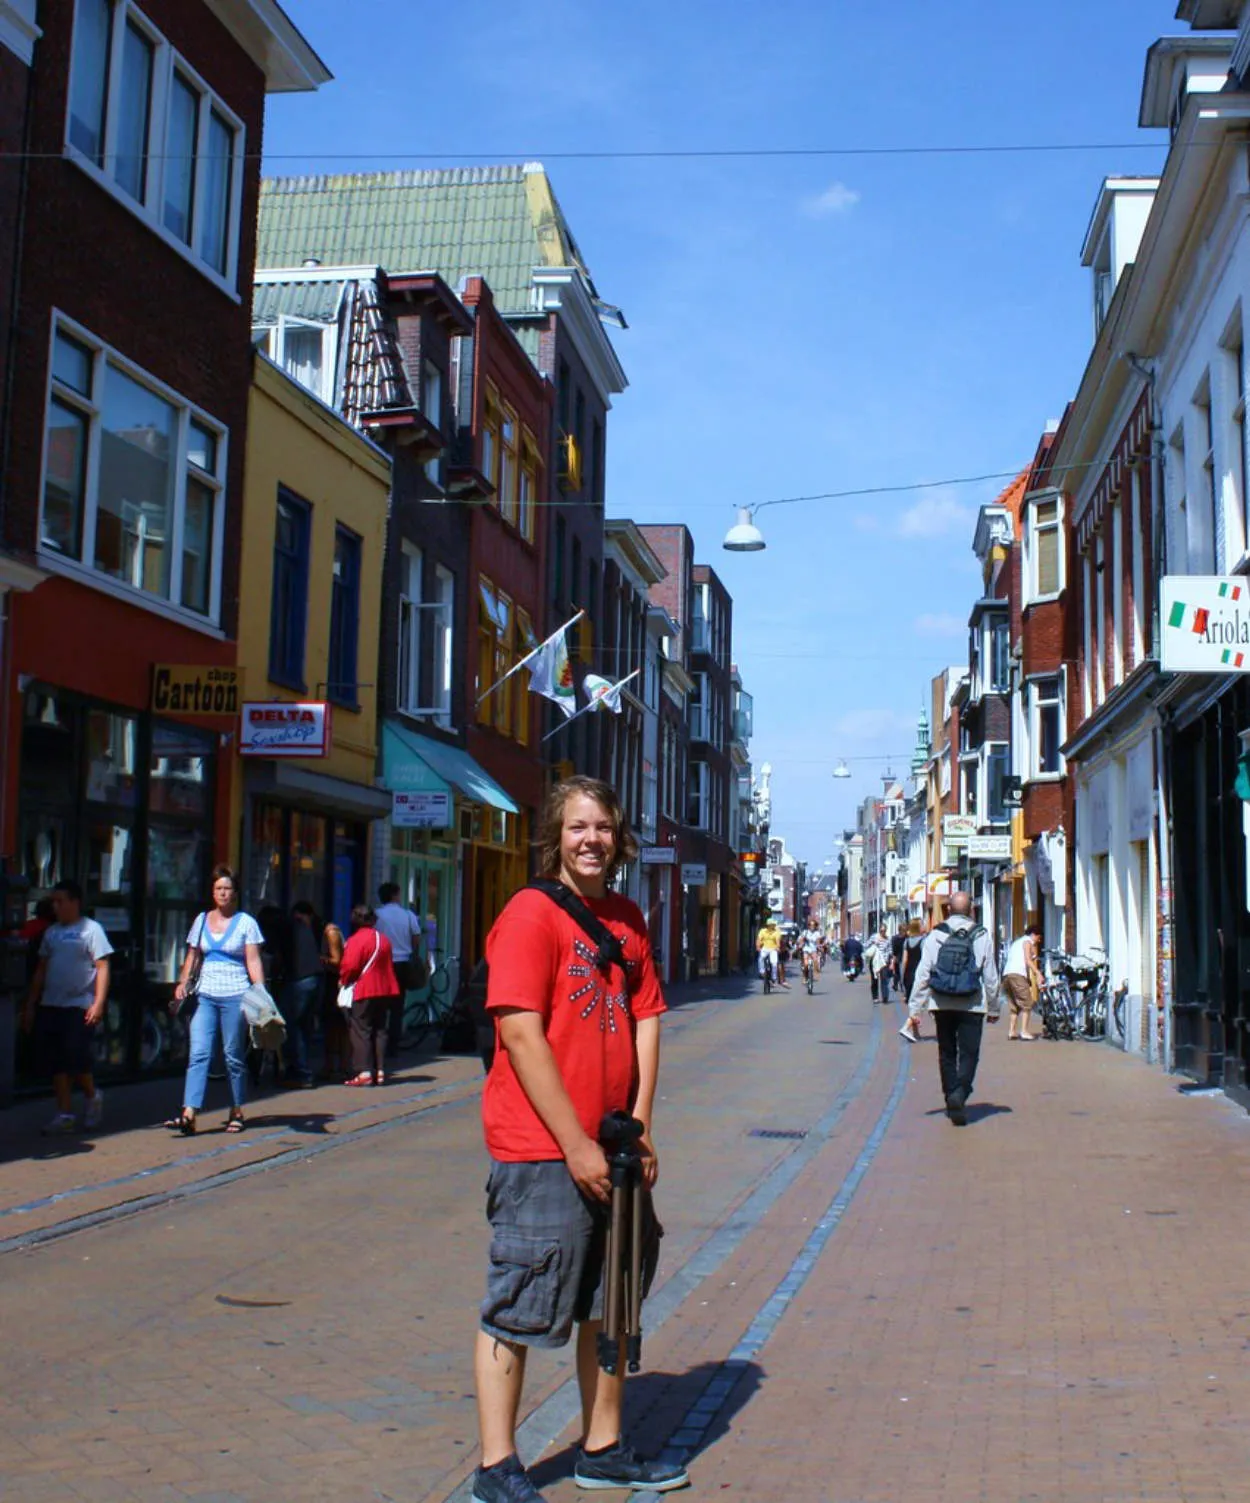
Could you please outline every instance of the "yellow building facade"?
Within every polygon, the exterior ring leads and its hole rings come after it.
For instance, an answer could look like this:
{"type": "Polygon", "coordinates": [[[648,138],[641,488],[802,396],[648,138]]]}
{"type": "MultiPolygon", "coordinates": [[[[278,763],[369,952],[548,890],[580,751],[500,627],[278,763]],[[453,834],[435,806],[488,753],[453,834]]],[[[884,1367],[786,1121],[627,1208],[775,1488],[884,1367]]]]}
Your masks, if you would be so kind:
{"type": "Polygon", "coordinates": [[[345,927],[351,905],[369,895],[372,823],[390,813],[390,796],[377,788],[379,718],[377,688],[384,552],[392,467],[387,455],[258,352],[254,357],[243,502],[238,647],[244,702],[233,762],[231,810],[232,854],[249,911],[283,910],[301,899],[345,927]]]}

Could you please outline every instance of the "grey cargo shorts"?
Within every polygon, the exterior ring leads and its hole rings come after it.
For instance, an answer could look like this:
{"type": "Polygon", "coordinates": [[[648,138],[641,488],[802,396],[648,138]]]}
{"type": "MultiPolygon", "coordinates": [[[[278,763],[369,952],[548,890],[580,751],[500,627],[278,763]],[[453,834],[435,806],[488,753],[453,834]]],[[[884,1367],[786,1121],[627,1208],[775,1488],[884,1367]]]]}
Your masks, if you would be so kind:
{"type": "MultiPolygon", "coordinates": [[[[486,1292],[480,1311],[481,1328],[486,1334],[525,1346],[554,1348],[567,1344],[575,1321],[597,1320],[602,1316],[602,1283],[607,1211],[581,1194],[562,1160],[518,1163],[494,1161],[487,1186],[487,1216],[492,1230],[486,1292]]],[[[644,1196],[643,1290],[646,1295],[655,1276],[662,1233],[649,1193],[644,1196]]]]}

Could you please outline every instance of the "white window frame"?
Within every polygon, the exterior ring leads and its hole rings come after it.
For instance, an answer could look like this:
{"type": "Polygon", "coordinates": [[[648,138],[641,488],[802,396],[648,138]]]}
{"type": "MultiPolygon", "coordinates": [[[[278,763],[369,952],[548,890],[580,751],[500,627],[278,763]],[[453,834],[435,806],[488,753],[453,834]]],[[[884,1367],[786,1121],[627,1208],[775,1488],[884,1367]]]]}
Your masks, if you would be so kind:
{"type": "Polygon", "coordinates": [[[1094,560],[1088,548],[1083,555],[1083,681],[1082,685],[1084,718],[1088,719],[1095,706],[1094,690],[1096,666],[1094,659],[1094,560]]]}
{"type": "Polygon", "coordinates": [[[1064,547],[1064,532],[1066,513],[1065,498],[1061,490],[1051,489],[1032,493],[1027,500],[1022,577],[1023,589],[1023,605],[1028,605],[1057,600],[1066,588],[1066,551],[1064,547]],[[1057,589],[1052,592],[1041,593],[1038,583],[1038,539],[1040,532],[1057,532],[1057,589]],[[1053,503],[1057,504],[1054,522],[1039,523],[1037,518],[1038,506],[1053,503]]]}
{"type": "Polygon", "coordinates": [[[41,565],[160,614],[220,635],[226,477],[228,473],[229,431],[225,425],[56,308],[51,314],[41,451],[37,552],[41,565]],[[98,570],[94,564],[102,430],[97,394],[106,366],[110,366],[177,409],[177,444],[169,460],[174,479],[170,526],[169,597],[163,597],[98,570]],[[80,556],[75,559],[43,544],[43,513],[48,477],[51,402],[53,398],[88,418],[88,428],[80,556]],[[211,433],[217,442],[216,474],[210,474],[195,467],[195,478],[215,492],[208,614],[202,614],[180,604],[187,477],[190,471],[188,434],[193,421],[211,433]],[[53,373],[55,340],[61,332],[91,352],[89,398],[56,380],[53,373]]]}
{"type": "MultiPolygon", "coordinates": [[[[74,48],[71,44],[70,77],[63,131],[63,154],[235,302],[241,302],[238,285],[244,169],[247,141],[245,124],[131,0],[110,0],[111,16],[108,81],[105,103],[101,166],[70,141],[74,48]],[[197,248],[203,224],[202,174],[198,174],[192,201],[191,244],[186,243],[164,226],[164,178],[173,74],[176,70],[201,97],[195,153],[197,165],[205,159],[210,118],[214,110],[233,131],[230,192],[227,206],[226,265],[223,273],[201,257],[197,248]],[[122,52],[127,24],[144,34],[154,47],[148,118],[147,153],[143,203],[135,199],[118,183],[108,165],[116,158],[122,52]]],[[[75,2],[75,36],[79,18],[75,2]]]]}
{"type": "Polygon", "coordinates": [[[399,597],[397,657],[396,663],[397,681],[396,689],[397,705],[402,712],[412,715],[420,715],[420,684],[424,638],[422,610],[424,606],[423,576],[424,558],[422,550],[406,538],[401,543],[401,568],[405,577],[401,581],[399,597]],[[409,584],[415,574],[415,595],[409,584]]]}
{"type": "Polygon", "coordinates": [[[1131,469],[1129,498],[1130,503],[1131,570],[1133,604],[1132,611],[1132,636],[1133,662],[1135,666],[1141,664],[1145,657],[1145,581],[1144,568],[1143,503],[1141,467],[1136,465],[1131,469]]]}
{"type": "Polygon", "coordinates": [[[1011,750],[1009,740],[984,741],[979,752],[978,786],[982,795],[981,806],[976,813],[981,825],[1011,825],[1011,809],[1004,804],[1000,812],[1001,818],[994,818],[990,806],[990,773],[991,753],[998,750],[1007,752],[1004,782],[1011,774],[1011,750]]]}
{"type": "Polygon", "coordinates": [[[1123,508],[1120,495],[1116,495],[1108,507],[1108,517],[1111,530],[1110,584],[1112,624],[1112,642],[1111,688],[1117,687],[1123,682],[1125,674],[1124,632],[1123,508]]]}
{"type": "Polygon", "coordinates": [[[434,623],[433,652],[434,673],[431,718],[444,727],[450,727],[452,718],[454,662],[455,604],[455,575],[443,565],[435,564],[435,599],[430,603],[434,623]]]}
{"type": "Polygon", "coordinates": [[[294,315],[280,314],[275,324],[253,326],[253,345],[293,380],[325,405],[332,406],[336,381],[338,342],[337,326],[294,315]],[[322,339],[322,380],[320,389],[311,388],[297,378],[286,363],[286,336],[289,329],[321,331],[322,339]]]}
{"type": "Polygon", "coordinates": [[[1028,746],[1028,757],[1025,776],[1028,783],[1060,782],[1066,775],[1066,760],[1060,751],[1058,770],[1048,773],[1040,770],[1041,725],[1041,712],[1043,703],[1048,705],[1056,701],[1041,701],[1038,690],[1043,682],[1058,681],[1059,744],[1063,744],[1066,719],[1067,693],[1066,673],[1061,665],[1052,671],[1031,675],[1026,682],[1027,701],[1026,706],[1028,746]]]}

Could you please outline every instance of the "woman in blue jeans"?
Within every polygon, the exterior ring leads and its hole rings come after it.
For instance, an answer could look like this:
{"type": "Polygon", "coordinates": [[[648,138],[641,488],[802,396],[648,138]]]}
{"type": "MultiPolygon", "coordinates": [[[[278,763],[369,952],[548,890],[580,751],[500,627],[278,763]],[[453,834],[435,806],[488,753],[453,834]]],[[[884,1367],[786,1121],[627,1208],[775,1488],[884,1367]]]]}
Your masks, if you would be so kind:
{"type": "Polygon", "coordinates": [[[263,938],[255,919],[237,909],[238,893],[237,879],[230,867],[218,865],[212,875],[213,906],[196,918],[188,935],[186,955],[174,996],[175,1008],[186,999],[188,981],[199,956],[199,973],[195,1012],[190,1023],[190,1050],[182,1112],[165,1125],[187,1136],[196,1133],[196,1115],[203,1105],[214,1038],[220,1031],[233,1103],[225,1131],[238,1134],[245,1126],[243,1111],[247,1075],[245,1033],[241,1002],[251,984],[263,985],[264,975],[260,951],[263,938]]]}

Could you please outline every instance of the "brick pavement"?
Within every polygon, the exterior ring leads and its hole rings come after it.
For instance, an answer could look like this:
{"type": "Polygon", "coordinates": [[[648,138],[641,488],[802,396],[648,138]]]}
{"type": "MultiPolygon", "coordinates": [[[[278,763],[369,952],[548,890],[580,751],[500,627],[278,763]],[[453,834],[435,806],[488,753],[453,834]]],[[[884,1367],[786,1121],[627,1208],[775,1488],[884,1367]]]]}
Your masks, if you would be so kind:
{"type": "MultiPolygon", "coordinates": [[[[915,1075],[876,1157],[814,1270],[712,1424],[689,1497],[843,1503],[968,1500],[1234,1500],[1247,1496],[1250,1280],[1240,1255],[1249,1230],[1250,1120],[1221,1098],[1188,1098],[1151,1069],[1095,1045],[1008,1045],[1002,1032],[987,1034],[981,1108],[963,1131],[938,1116],[933,1045],[910,1053],[915,1075]]],[[[0,1325],[28,1333],[0,1371],[0,1474],[7,1499],[309,1499],[446,1499],[470,1468],[474,1439],[467,1337],[484,1253],[474,1088],[466,1079],[435,1114],[155,1211],[0,1260],[0,1325]]],[[[660,1129],[664,1158],[665,1278],[726,1227],[795,1146],[745,1136],[752,1126],[810,1127],[870,1055],[867,992],[825,980],[824,994],[692,1005],[670,1021],[660,1129]]],[[[889,1027],[861,1090],[763,1218],[646,1341],[647,1372],[630,1387],[636,1430],[654,1448],[674,1430],[798,1255],[886,1107],[901,1044],[889,1027]]],[[[567,1356],[536,1362],[527,1413],[569,1378],[567,1356]]],[[[553,1503],[574,1497],[561,1444],[541,1467],[553,1503]]]]}

